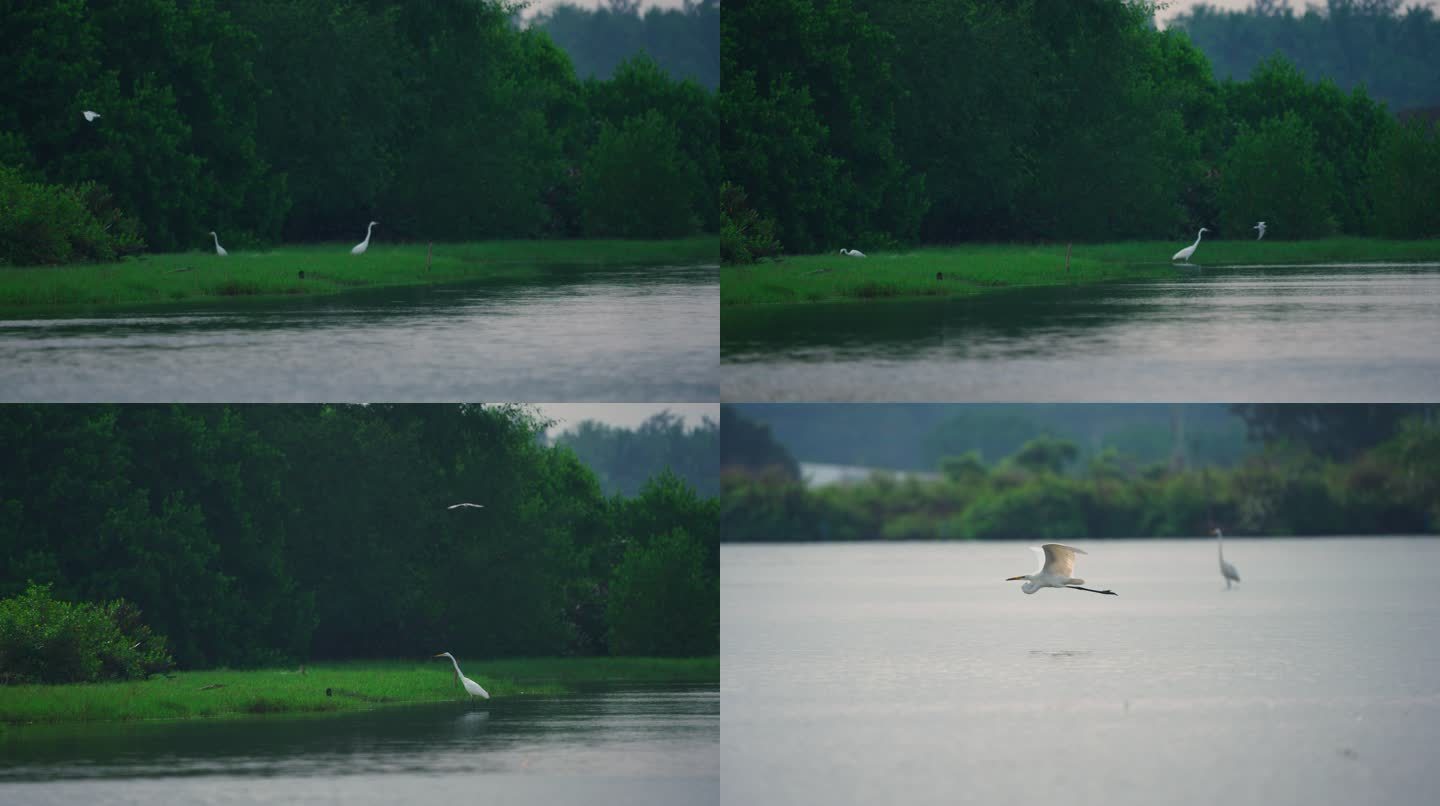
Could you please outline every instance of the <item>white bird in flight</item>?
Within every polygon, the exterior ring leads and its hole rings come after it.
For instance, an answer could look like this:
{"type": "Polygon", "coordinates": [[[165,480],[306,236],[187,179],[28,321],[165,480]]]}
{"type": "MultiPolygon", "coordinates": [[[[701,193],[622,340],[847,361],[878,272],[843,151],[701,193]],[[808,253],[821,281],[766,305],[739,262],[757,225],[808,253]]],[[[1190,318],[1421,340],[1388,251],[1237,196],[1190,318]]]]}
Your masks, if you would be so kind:
{"type": "Polygon", "coordinates": [[[1225,561],[1223,555],[1223,533],[1219,527],[1212,528],[1212,534],[1217,537],[1217,544],[1220,570],[1226,581],[1227,591],[1231,588],[1232,582],[1241,582],[1240,577],[1235,566],[1225,561]]]}
{"type": "Polygon", "coordinates": [[[466,503],[458,503],[447,507],[447,510],[452,510],[460,508],[483,508],[483,505],[465,502],[466,503]]]}
{"type": "Polygon", "coordinates": [[[858,250],[842,248],[840,254],[852,257],[863,258],[867,256],[865,254],[858,250]]]}
{"type": "Polygon", "coordinates": [[[85,110],[81,113],[87,122],[92,122],[101,117],[101,115],[91,110],[85,110]]]}
{"type": "Polygon", "coordinates": [[[1197,235],[1197,238],[1194,244],[1177,252],[1172,258],[1172,262],[1182,260],[1187,263],[1195,251],[1203,235],[1208,229],[1202,227],[1197,235]]]}
{"type": "Polygon", "coordinates": [[[1043,552],[1043,566],[1034,574],[1017,576],[1009,578],[1005,581],[1027,580],[1021,590],[1027,594],[1033,594],[1041,588],[1050,587],[1082,590],[1109,595],[1119,595],[1111,590],[1099,590],[1082,587],[1084,580],[1072,577],[1076,554],[1087,554],[1082,550],[1056,543],[1048,543],[1038,547],[1031,547],[1032,551],[1043,552]]]}
{"type": "Polygon", "coordinates": [[[456,677],[462,684],[466,692],[473,697],[480,697],[488,699],[490,695],[478,684],[474,681],[464,676],[460,669],[458,662],[450,652],[445,652],[432,656],[436,658],[441,657],[445,657],[449,658],[454,666],[456,677]]]}
{"type": "Polygon", "coordinates": [[[359,255],[363,254],[367,251],[370,241],[373,227],[380,222],[372,221],[368,225],[366,238],[360,243],[351,249],[351,255],[359,255]]]}
{"type": "Polygon", "coordinates": [[[224,257],[228,255],[228,253],[218,242],[218,235],[213,231],[209,232],[215,240],[215,249],[218,256],[224,257]]]}
{"type": "Polygon", "coordinates": [[[1265,234],[1267,227],[1266,222],[1260,220],[1252,229],[1258,230],[1257,240],[1262,240],[1265,234]]]}

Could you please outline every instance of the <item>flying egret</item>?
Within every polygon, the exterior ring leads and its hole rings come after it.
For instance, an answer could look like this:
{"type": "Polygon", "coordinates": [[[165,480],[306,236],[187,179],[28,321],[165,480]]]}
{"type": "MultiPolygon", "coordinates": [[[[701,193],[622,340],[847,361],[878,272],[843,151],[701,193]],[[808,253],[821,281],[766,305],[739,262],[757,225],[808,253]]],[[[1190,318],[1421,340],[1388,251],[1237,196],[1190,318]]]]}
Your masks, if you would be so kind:
{"type": "Polygon", "coordinates": [[[1109,595],[1119,595],[1111,590],[1098,590],[1082,587],[1084,580],[1072,577],[1076,554],[1087,554],[1082,550],[1056,543],[1048,543],[1038,547],[1031,547],[1032,551],[1043,552],[1044,560],[1041,568],[1035,574],[1010,577],[1006,581],[1028,580],[1022,587],[1023,593],[1032,594],[1044,587],[1075,589],[1109,595]]]}
{"type": "Polygon", "coordinates": [[[1223,534],[1220,528],[1216,527],[1212,529],[1212,534],[1217,537],[1217,544],[1220,570],[1226,581],[1227,590],[1231,588],[1232,582],[1241,582],[1240,577],[1237,570],[1234,565],[1225,561],[1223,555],[1223,534]]]}
{"type": "Polygon", "coordinates": [[[447,507],[448,510],[454,510],[460,508],[483,508],[483,505],[472,503],[458,503],[447,507]]]}
{"type": "Polygon", "coordinates": [[[842,248],[840,254],[852,257],[863,258],[867,256],[865,254],[858,250],[842,248]]]}
{"type": "Polygon", "coordinates": [[[380,222],[371,221],[367,229],[367,234],[365,240],[353,247],[351,251],[351,255],[359,255],[363,254],[367,251],[370,241],[372,231],[374,226],[380,222]]]}
{"type": "Polygon", "coordinates": [[[228,256],[228,252],[218,243],[218,235],[213,231],[209,232],[215,240],[215,249],[217,255],[223,257],[228,256]]]}
{"type": "Polygon", "coordinates": [[[1182,260],[1187,263],[1195,251],[1203,235],[1208,229],[1202,227],[1197,235],[1197,238],[1194,244],[1177,252],[1172,258],[1172,262],[1182,260]]]}
{"type": "Polygon", "coordinates": [[[472,680],[464,676],[460,669],[458,662],[450,652],[445,652],[432,656],[436,658],[441,657],[445,657],[449,658],[454,666],[457,679],[461,682],[466,692],[473,697],[481,697],[489,700],[489,694],[479,685],[472,680]]]}
{"type": "Polygon", "coordinates": [[[101,117],[101,115],[91,110],[85,110],[81,113],[87,122],[92,122],[101,117]]]}
{"type": "Polygon", "coordinates": [[[1257,240],[1262,240],[1265,234],[1267,227],[1265,221],[1259,221],[1252,229],[1258,230],[1257,240]]]}

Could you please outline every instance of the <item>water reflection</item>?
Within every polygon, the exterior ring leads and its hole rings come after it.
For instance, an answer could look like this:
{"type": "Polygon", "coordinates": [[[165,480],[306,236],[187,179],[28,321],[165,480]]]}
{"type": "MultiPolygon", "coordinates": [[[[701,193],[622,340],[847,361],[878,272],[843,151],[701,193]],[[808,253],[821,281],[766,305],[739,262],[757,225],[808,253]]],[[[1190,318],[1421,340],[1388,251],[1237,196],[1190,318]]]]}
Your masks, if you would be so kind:
{"type": "Polygon", "coordinates": [[[1206,272],[1179,272],[1170,280],[1017,291],[978,299],[946,299],[726,309],[722,336],[724,398],[732,400],[1087,400],[1091,401],[1376,400],[1388,401],[1434,399],[1440,390],[1440,264],[1337,265],[1316,267],[1208,267],[1206,272]]]}
{"type": "Polygon", "coordinates": [[[7,401],[240,402],[351,400],[420,401],[482,399],[567,401],[714,400],[718,394],[718,266],[677,266],[554,272],[543,282],[428,288],[386,289],[327,298],[253,302],[225,308],[145,309],[98,316],[0,321],[0,397],[7,401]]]}

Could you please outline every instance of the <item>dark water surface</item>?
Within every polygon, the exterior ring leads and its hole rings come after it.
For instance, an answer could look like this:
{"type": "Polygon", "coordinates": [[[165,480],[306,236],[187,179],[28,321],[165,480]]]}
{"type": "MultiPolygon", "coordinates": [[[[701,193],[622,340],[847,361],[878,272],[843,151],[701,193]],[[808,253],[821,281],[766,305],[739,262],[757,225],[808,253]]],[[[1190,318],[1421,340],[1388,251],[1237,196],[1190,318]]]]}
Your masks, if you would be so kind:
{"type": "Polygon", "coordinates": [[[722,546],[722,802],[736,806],[780,804],[1103,804],[1107,806],[1285,804],[1417,804],[1433,802],[1440,731],[1440,589],[1433,582],[1440,540],[1435,538],[1225,540],[1225,555],[1245,581],[1227,592],[1211,540],[1081,541],[1076,574],[1117,596],[1045,588],[1029,596],[1006,577],[1032,572],[1039,563],[1023,542],[722,546]]]}
{"type": "Polygon", "coordinates": [[[524,401],[528,402],[663,401],[712,401],[718,398],[718,267],[712,265],[557,271],[550,281],[525,284],[388,289],[317,299],[142,310],[80,318],[0,319],[0,400],[29,402],[524,401]]]}
{"type": "Polygon", "coordinates": [[[268,717],[239,720],[12,728],[0,734],[0,804],[117,803],[359,803],[390,804],[470,803],[521,804],[716,804],[719,799],[720,696],[714,688],[635,689],[630,687],[554,697],[513,697],[473,703],[387,708],[365,713],[330,717],[268,717]]]}
{"type": "Polygon", "coordinates": [[[725,312],[721,345],[723,398],[732,401],[804,401],[1251,402],[1419,402],[1440,399],[1440,263],[1180,268],[1171,280],[1025,290],[971,299],[755,307],[725,312]]]}

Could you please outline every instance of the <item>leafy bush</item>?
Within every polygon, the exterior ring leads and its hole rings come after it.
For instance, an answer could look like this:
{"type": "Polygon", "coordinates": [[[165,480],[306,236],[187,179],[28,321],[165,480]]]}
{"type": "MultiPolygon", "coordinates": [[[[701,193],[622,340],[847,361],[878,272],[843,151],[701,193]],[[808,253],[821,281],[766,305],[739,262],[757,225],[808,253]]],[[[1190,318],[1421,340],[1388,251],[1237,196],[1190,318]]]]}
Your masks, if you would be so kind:
{"type": "Polygon", "coordinates": [[[22,595],[0,601],[0,683],[68,683],[142,678],[174,666],[163,636],[154,635],[140,620],[140,610],[121,599],[104,604],[74,603],[53,599],[49,585],[30,585],[22,595]]]}
{"type": "Polygon", "coordinates": [[[781,245],[775,233],[775,222],[771,219],[763,218],[749,206],[743,188],[725,181],[720,188],[721,220],[721,260],[727,264],[750,264],[763,257],[772,257],[781,253],[781,245]]]}
{"type": "Polygon", "coordinates": [[[694,231],[698,223],[690,202],[701,179],[694,164],[682,156],[675,125],[653,110],[626,120],[619,128],[605,123],[598,141],[590,150],[586,164],[581,192],[584,227],[586,235],[604,237],[653,238],[678,237],[694,231]]]}
{"type": "Polygon", "coordinates": [[[1389,130],[1376,151],[1370,155],[1367,180],[1372,231],[1382,236],[1396,238],[1420,238],[1440,236],[1440,150],[1440,124],[1429,129],[1418,119],[1407,124],[1394,126],[1389,130]]]}
{"type": "Polygon", "coordinates": [[[716,580],[704,573],[704,552],[701,544],[683,530],[677,529],[653,539],[648,545],[630,547],[615,570],[610,589],[607,616],[611,653],[617,655],[678,656],[710,655],[719,651],[719,595],[716,580]]]}
{"type": "Polygon", "coordinates": [[[1225,156],[1220,193],[1222,231],[1232,237],[1249,237],[1255,221],[1264,220],[1275,229],[1275,236],[1288,239],[1326,236],[1336,232],[1337,222],[1327,202],[1334,193],[1334,169],[1318,155],[1317,138],[1313,129],[1298,116],[1287,113],[1283,118],[1266,120],[1254,129],[1244,128],[1225,156]]]}
{"type": "Polygon", "coordinates": [[[0,265],[34,265],[89,261],[111,261],[123,255],[139,251],[145,246],[138,233],[138,222],[117,210],[108,191],[92,182],[72,187],[25,181],[17,170],[0,164],[0,265]]]}

